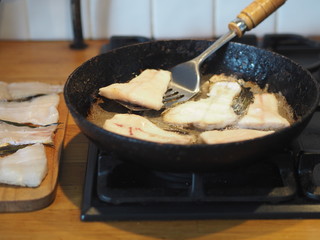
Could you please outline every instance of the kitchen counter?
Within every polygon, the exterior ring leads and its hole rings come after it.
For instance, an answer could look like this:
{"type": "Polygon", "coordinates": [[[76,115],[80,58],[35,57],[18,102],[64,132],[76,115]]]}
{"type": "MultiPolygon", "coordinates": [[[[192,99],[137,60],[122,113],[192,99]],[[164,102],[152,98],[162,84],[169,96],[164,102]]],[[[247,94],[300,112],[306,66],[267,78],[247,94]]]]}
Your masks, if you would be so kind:
{"type": "MultiPolygon", "coordinates": [[[[200,220],[170,221],[138,221],[106,222],[80,222],[80,209],[86,164],[86,158],[88,147],[88,140],[80,133],[71,116],[69,116],[66,129],[64,148],[62,152],[56,197],[52,204],[45,208],[37,211],[18,213],[0,213],[0,239],[48,239],[99,239],[103,238],[114,239],[137,239],[141,240],[154,239],[235,239],[257,239],[262,240],[273,239],[306,239],[319,239],[320,225],[320,220],[307,219],[303,220],[200,220]]],[[[88,47],[84,50],[71,50],[68,42],[17,42],[1,41],[0,46],[0,81],[12,82],[25,81],[38,81],[63,84],[71,72],[82,63],[98,53],[100,48],[107,41],[88,41],[88,47]]]]}

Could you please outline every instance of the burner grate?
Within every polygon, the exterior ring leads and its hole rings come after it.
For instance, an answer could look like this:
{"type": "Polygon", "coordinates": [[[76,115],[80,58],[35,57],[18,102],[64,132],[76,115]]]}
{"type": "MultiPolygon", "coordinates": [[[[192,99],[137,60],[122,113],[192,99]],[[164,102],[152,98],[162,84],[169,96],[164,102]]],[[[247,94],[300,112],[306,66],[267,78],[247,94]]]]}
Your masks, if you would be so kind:
{"type": "Polygon", "coordinates": [[[274,203],[288,200],[293,198],[296,193],[296,186],[292,167],[293,157],[291,153],[283,153],[266,160],[264,162],[249,166],[228,171],[221,171],[213,173],[175,173],[157,172],[149,171],[141,167],[127,163],[122,163],[116,156],[100,153],[98,159],[98,166],[97,189],[99,200],[114,204],[131,203],[168,202],[255,202],[270,202],[274,203]]]}
{"type": "Polygon", "coordinates": [[[97,172],[99,151],[94,144],[90,144],[89,149],[86,176],[82,206],[81,211],[81,220],[86,221],[103,221],[126,220],[158,220],[191,219],[272,219],[295,218],[320,218],[320,206],[319,201],[315,201],[305,197],[301,194],[299,188],[293,199],[285,201],[277,202],[267,202],[255,201],[251,202],[241,201],[194,202],[154,202],[140,203],[142,202],[115,204],[103,201],[98,197],[97,188],[98,176],[97,172]]]}
{"type": "Polygon", "coordinates": [[[300,180],[301,188],[305,196],[311,199],[318,200],[320,200],[320,155],[318,154],[314,154],[310,153],[312,154],[303,154],[301,157],[299,164],[299,168],[298,168],[300,180]]]}

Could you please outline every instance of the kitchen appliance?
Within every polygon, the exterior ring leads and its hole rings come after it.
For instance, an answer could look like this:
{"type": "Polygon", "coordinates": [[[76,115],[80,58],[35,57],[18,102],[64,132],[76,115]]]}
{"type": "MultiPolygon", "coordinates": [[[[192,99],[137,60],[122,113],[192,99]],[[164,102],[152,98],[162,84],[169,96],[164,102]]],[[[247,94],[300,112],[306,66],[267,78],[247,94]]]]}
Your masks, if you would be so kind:
{"type": "MultiPolygon", "coordinates": [[[[301,218],[320,218],[320,109],[318,107],[310,122],[299,137],[292,142],[289,147],[273,154],[265,161],[234,169],[226,169],[209,173],[175,173],[152,171],[128,162],[124,162],[115,155],[105,153],[97,148],[94,144],[90,144],[81,212],[81,221],[137,220],[154,220],[189,219],[218,219],[301,218]]],[[[306,68],[320,81],[320,48],[319,43],[296,35],[266,35],[261,41],[252,35],[247,35],[238,41],[272,50],[288,56],[301,64],[306,68]]],[[[135,37],[113,37],[108,45],[102,46],[102,52],[128,44],[147,41],[151,39],[135,37]]]]}

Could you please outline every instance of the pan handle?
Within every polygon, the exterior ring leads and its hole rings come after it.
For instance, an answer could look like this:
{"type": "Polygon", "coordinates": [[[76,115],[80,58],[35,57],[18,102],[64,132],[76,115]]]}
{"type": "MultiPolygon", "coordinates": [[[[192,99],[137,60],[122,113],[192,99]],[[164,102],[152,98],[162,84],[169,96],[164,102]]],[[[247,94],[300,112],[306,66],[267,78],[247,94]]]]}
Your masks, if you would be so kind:
{"type": "Polygon", "coordinates": [[[287,1],[285,0],[255,0],[245,8],[237,15],[237,19],[235,21],[231,22],[230,22],[228,26],[230,30],[235,32],[239,38],[240,37],[244,34],[244,30],[250,30],[255,27],[275,11],[287,1]],[[239,22],[244,23],[246,27],[244,28],[240,26],[239,22]]]}

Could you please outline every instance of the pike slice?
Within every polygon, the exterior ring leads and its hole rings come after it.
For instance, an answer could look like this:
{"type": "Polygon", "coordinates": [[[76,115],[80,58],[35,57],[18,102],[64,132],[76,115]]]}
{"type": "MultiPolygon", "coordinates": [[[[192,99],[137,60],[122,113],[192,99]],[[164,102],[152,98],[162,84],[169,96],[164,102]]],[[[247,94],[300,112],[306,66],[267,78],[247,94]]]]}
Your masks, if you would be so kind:
{"type": "Polygon", "coordinates": [[[205,130],[220,129],[233,124],[238,120],[239,116],[234,112],[232,107],[231,107],[233,99],[240,94],[241,90],[241,86],[236,82],[216,82],[211,88],[208,98],[197,101],[190,101],[176,106],[172,108],[165,112],[163,117],[164,121],[173,124],[182,125],[186,126],[191,125],[199,129],[205,130]]]}
{"type": "Polygon", "coordinates": [[[0,183],[22,186],[31,187],[38,187],[46,175],[48,170],[47,167],[47,160],[44,146],[39,143],[18,150],[18,151],[8,156],[4,157],[0,157],[0,183]]]}
{"type": "Polygon", "coordinates": [[[59,101],[59,95],[55,94],[51,94],[35,98],[29,101],[19,102],[0,102],[0,120],[2,120],[20,123],[30,123],[40,125],[47,125],[58,122],[59,114],[57,108],[59,101]]]}
{"type": "Polygon", "coordinates": [[[272,133],[275,131],[263,131],[248,129],[231,129],[233,130],[228,130],[218,131],[220,130],[207,131],[200,134],[200,138],[204,143],[211,144],[220,144],[232,142],[237,142],[256,138],[264,136],[272,133]]]}
{"type": "Polygon", "coordinates": [[[0,145],[6,144],[17,145],[30,144],[39,143],[50,144],[53,142],[53,138],[54,132],[57,128],[57,124],[49,125],[51,126],[39,127],[17,126],[16,126],[2,122],[0,122],[0,145]]]}
{"type": "Polygon", "coordinates": [[[0,109],[7,108],[16,108],[27,107],[31,105],[44,106],[53,106],[57,107],[57,106],[59,102],[59,95],[55,94],[50,94],[48,95],[41,96],[31,99],[30,101],[16,102],[1,102],[0,105],[0,109]]]}
{"type": "Polygon", "coordinates": [[[12,83],[8,84],[8,90],[12,99],[20,99],[41,94],[61,93],[63,90],[63,85],[56,85],[39,82],[19,82],[15,83],[12,83]]]}
{"type": "Polygon", "coordinates": [[[189,144],[194,142],[195,138],[188,135],[184,135],[173,132],[167,131],[160,128],[147,119],[141,116],[133,114],[116,114],[114,117],[105,121],[103,128],[109,131],[122,135],[143,140],[161,143],[185,144],[189,144]]]}
{"type": "Polygon", "coordinates": [[[243,116],[243,118],[239,120],[238,124],[237,124],[239,128],[244,128],[262,130],[274,130],[286,127],[290,125],[287,119],[281,116],[278,111],[278,102],[274,94],[268,93],[261,94],[254,94],[254,102],[249,106],[247,114],[243,116]]]}
{"type": "Polygon", "coordinates": [[[163,96],[167,89],[169,83],[171,79],[171,72],[169,71],[163,70],[147,69],[127,83],[116,83],[99,89],[99,94],[107,98],[115,100],[119,100],[151,109],[158,110],[162,109],[163,103],[163,96]]]}

